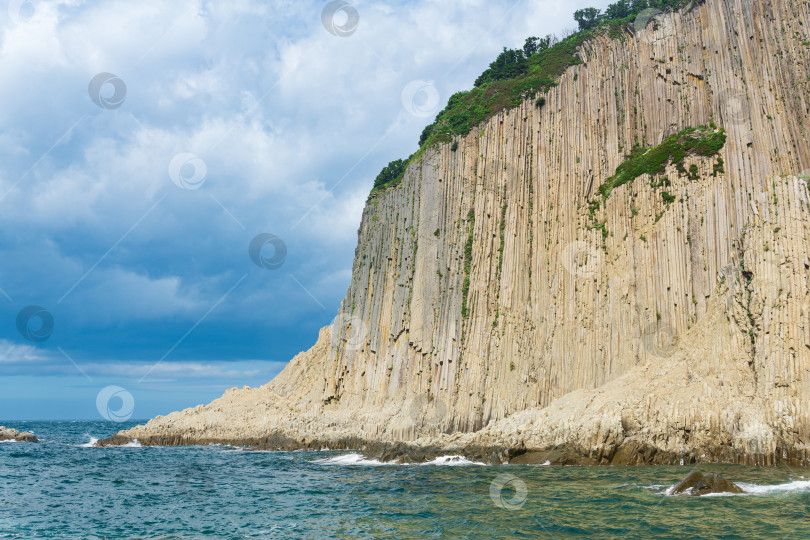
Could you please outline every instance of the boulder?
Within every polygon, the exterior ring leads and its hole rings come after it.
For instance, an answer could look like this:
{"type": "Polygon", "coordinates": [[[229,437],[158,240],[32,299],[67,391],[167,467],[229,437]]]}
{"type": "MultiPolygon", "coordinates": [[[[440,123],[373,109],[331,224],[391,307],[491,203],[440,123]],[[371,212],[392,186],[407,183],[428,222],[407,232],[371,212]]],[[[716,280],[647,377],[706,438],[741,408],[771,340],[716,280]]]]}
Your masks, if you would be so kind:
{"type": "Polygon", "coordinates": [[[673,495],[681,494],[697,496],[713,493],[744,493],[744,490],[735,484],[716,474],[712,473],[705,475],[696,470],[689,473],[685,479],[675,486],[672,492],[673,495]]]}
{"type": "Polygon", "coordinates": [[[31,432],[20,432],[17,430],[0,426],[0,441],[11,440],[19,442],[39,442],[35,435],[31,432]]]}
{"type": "Polygon", "coordinates": [[[16,441],[21,442],[39,442],[33,432],[20,432],[15,438],[16,441]]]}

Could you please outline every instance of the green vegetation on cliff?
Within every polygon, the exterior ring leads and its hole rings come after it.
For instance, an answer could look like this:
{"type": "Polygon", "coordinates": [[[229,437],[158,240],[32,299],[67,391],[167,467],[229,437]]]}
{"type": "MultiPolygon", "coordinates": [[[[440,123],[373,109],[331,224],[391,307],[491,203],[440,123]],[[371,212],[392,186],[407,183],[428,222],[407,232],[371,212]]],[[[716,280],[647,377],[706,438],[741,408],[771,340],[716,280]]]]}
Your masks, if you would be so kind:
{"type": "MultiPolygon", "coordinates": [[[[421,154],[424,149],[438,143],[449,143],[454,137],[467,135],[474,127],[501,111],[518,107],[524,99],[535,98],[537,107],[545,105],[544,93],[556,85],[559,78],[569,67],[582,63],[576,52],[586,42],[597,34],[605,34],[617,38],[624,32],[631,32],[638,16],[647,19],[657,12],[649,10],[669,11],[678,10],[689,4],[691,0],[618,0],[603,13],[594,7],[577,11],[574,16],[580,27],[580,31],[561,40],[550,35],[543,38],[528,37],[521,49],[504,49],[490,65],[476,80],[472,90],[459,92],[451,96],[445,109],[439,112],[434,122],[424,128],[419,140],[420,150],[405,160],[396,160],[389,163],[375,180],[372,192],[396,185],[401,179],[408,164],[421,154]]],[[[703,0],[695,0],[692,4],[699,4],[703,0]]]]}
{"type": "Polygon", "coordinates": [[[474,237],[475,214],[472,208],[468,213],[468,237],[464,249],[464,279],[462,287],[462,306],[461,310],[462,316],[465,319],[469,317],[468,296],[470,285],[470,279],[472,256],[474,237]]]}
{"type": "Polygon", "coordinates": [[[686,157],[690,155],[698,155],[706,157],[716,156],[726,143],[725,129],[717,129],[713,126],[701,126],[686,129],[665,139],[662,143],[654,147],[636,147],[608,180],[598,188],[604,200],[608,198],[612,190],[629,182],[644,174],[656,175],[663,173],[669,164],[674,164],[683,176],[691,176],[683,164],[686,157]]]}
{"type": "Polygon", "coordinates": [[[455,136],[468,134],[474,127],[502,110],[517,107],[525,99],[546,91],[556,85],[556,81],[569,66],[581,63],[576,50],[593,35],[589,32],[582,32],[555,43],[553,37],[527,39],[524,49],[537,51],[527,58],[521,49],[504,51],[477,80],[473,90],[459,92],[450,97],[447,107],[437,115],[436,120],[423,133],[424,144],[447,143],[455,136]]]}
{"type": "Polygon", "coordinates": [[[374,189],[385,186],[396,184],[403,176],[409,160],[398,159],[391,162],[385,167],[384,167],[375,180],[373,187],[374,189]]]}

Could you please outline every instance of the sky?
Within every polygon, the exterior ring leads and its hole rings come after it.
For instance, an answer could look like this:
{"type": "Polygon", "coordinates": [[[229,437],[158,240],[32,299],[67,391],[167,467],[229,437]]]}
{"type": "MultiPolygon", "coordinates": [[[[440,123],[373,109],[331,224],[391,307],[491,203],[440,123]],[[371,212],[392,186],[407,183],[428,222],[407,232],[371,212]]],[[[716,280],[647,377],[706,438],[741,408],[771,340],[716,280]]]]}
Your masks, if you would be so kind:
{"type": "Polygon", "coordinates": [[[274,377],[294,355],[315,343],[319,329],[333,321],[348,287],[362,208],[377,174],[386,163],[414,153],[422,130],[455,92],[467,89],[504,47],[521,47],[525,38],[575,29],[572,13],[582,7],[606,8],[606,0],[418,0],[413,2],[200,0],[65,0],[39,1],[12,0],[0,15],[0,275],[0,423],[16,420],[86,419],[116,421],[147,418],[211,401],[231,386],[260,386],[274,377]]]}

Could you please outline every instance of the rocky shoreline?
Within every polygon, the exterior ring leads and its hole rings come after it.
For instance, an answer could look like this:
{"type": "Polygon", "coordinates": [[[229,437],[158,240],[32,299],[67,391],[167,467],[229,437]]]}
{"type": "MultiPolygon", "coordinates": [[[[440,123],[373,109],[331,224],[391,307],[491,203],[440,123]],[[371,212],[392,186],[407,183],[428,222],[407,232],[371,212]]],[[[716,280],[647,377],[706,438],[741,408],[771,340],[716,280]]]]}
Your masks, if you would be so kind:
{"type": "Polygon", "coordinates": [[[443,444],[434,443],[375,441],[349,436],[338,439],[295,438],[282,434],[275,434],[264,437],[241,439],[193,438],[182,436],[149,436],[136,439],[118,434],[96,442],[98,447],[127,445],[135,441],[144,446],[200,446],[217,445],[243,447],[254,450],[287,451],[351,451],[360,453],[366,458],[388,463],[426,463],[447,455],[462,456],[468,460],[489,465],[507,464],[569,466],[599,466],[690,465],[701,463],[723,463],[756,466],[787,466],[810,467],[810,460],[805,454],[789,451],[773,455],[753,455],[734,451],[727,447],[719,445],[710,450],[705,448],[700,451],[668,452],[638,441],[627,440],[605,451],[589,452],[578,446],[564,445],[539,449],[520,447],[443,444]]]}
{"type": "Polygon", "coordinates": [[[33,432],[21,432],[15,429],[0,426],[0,441],[32,442],[39,442],[33,432]]]}

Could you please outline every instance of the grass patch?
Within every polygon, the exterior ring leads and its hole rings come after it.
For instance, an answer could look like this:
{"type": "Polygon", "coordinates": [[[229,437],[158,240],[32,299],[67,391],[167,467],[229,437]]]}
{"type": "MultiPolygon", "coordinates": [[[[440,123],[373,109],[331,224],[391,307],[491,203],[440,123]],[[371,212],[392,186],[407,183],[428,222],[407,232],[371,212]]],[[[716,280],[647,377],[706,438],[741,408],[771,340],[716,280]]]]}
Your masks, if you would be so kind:
{"type": "Polygon", "coordinates": [[[598,188],[604,200],[608,198],[612,190],[636,179],[645,174],[653,175],[663,174],[669,164],[674,164],[682,174],[695,178],[697,169],[695,165],[688,173],[683,165],[685,158],[690,155],[698,155],[706,157],[716,156],[725,144],[727,138],[724,129],[716,129],[706,126],[701,126],[686,129],[665,139],[662,143],[654,147],[636,147],[608,180],[598,188]]]}
{"type": "Polygon", "coordinates": [[[474,239],[474,227],[475,217],[474,210],[471,209],[468,213],[468,237],[464,249],[464,279],[462,287],[462,318],[469,318],[468,300],[468,296],[470,285],[470,279],[472,255],[472,251],[474,239]]]}

